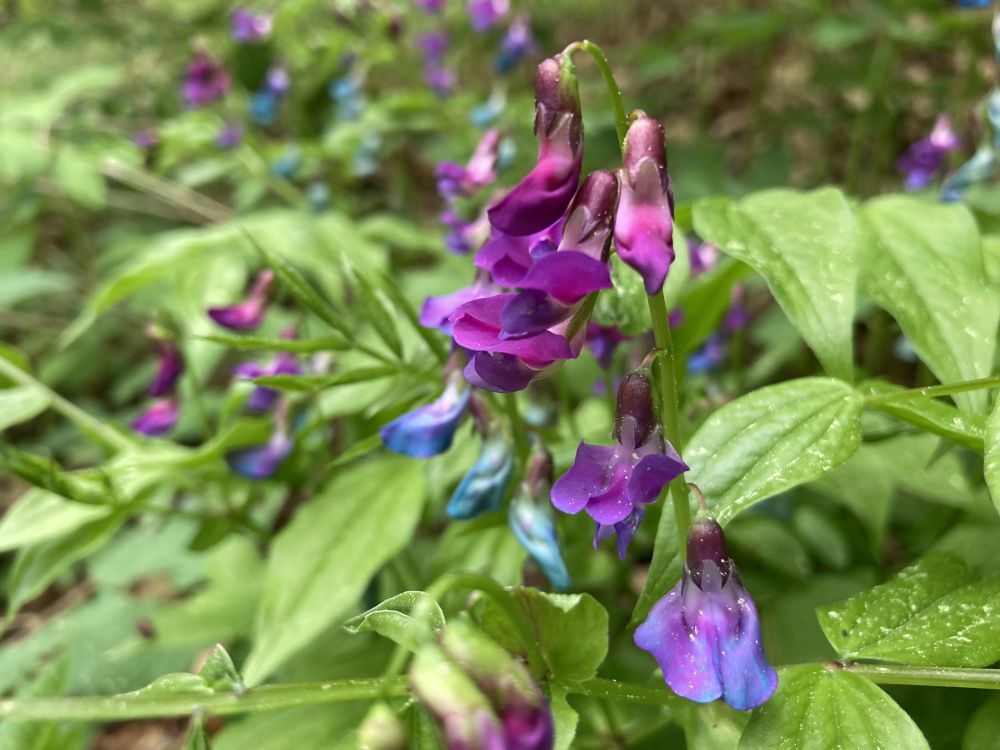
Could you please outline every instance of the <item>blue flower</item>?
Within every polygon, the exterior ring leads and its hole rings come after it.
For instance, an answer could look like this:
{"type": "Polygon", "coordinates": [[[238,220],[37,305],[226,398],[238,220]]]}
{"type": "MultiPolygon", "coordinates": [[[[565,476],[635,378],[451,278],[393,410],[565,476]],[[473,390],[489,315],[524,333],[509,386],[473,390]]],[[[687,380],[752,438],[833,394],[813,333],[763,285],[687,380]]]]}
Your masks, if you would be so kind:
{"type": "Polygon", "coordinates": [[[456,431],[465,415],[470,396],[470,390],[458,372],[449,377],[445,390],[438,399],[403,415],[382,427],[380,432],[383,443],[389,450],[413,457],[424,458],[444,453],[451,445],[456,431]]]}
{"type": "Polygon", "coordinates": [[[463,478],[447,505],[447,513],[451,518],[465,520],[474,518],[486,512],[499,509],[503,502],[514,467],[514,458],[511,448],[503,437],[495,433],[485,439],[479,457],[463,478]]]}
{"type": "Polygon", "coordinates": [[[279,414],[274,432],[268,442],[264,444],[236,450],[228,452],[225,456],[226,462],[233,472],[248,479],[257,480],[269,478],[275,474],[294,447],[294,442],[288,434],[286,427],[283,423],[283,415],[279,414]]]}
{"type": "Polygon", "coordinates": [[[510,505],[508,518],[510,526],[516,538],[537,563],[553,586],[558,589],[567,589],[571,584],[570,577],[561,555],[552,512],[549,505],[535,502],[525,487],[513,499],[510,505]]]}
{"type": "Polygon", "coordinates": [[[722,529],[715,520],[702,518],[693,523],[687,541],[687,559],[681,581],[653,607],[647,620],[637,628],[634,639],[637,646],[653,655],[661,668],[665,682],[677,695],[704,704],[720,698],[737,710],[749,710],[767,701],[777,688],[777,673],[764,657],[757,612],[752,599],[742,585],[735,565],[727,553],[722,529]]]}

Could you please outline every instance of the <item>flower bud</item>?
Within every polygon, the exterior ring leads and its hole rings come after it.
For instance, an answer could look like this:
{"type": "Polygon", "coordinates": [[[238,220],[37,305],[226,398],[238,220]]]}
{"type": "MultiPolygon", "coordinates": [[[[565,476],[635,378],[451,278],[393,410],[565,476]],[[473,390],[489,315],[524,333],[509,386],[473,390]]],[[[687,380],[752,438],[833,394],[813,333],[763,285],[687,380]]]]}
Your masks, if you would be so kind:
{"type": "Polygon", "coordinates": [[[498,430],[484,439],[479,457],[463,478],[448,503],[447,512],[451,518],[466,520],[474,518],[486,512],[498,510],[503,503],[514,467],[513,450],[498,430]]]}
{"type": "Polygon", "coordinates": [[[390,707],[383,703],[378,703],[373,706],[366,716],[359,730],[359,750],[407,750],[408,744],[405,727],[390,707]]]}
{"type": "Polygon", "coordinates": [[[701,586],[703,564],[707,561],[713,562],[721,573],[724,584],[731,572],[731,560],[727,552],[723,530],[716,520],[711,518],[699,518],[694,521],[689,530],[686,543],[687,551],[687,566],[695,583],[701,586]]]}
{"type": "Polygon", "coordinates": [[[635,433],[633,445],[638,446],[643,444],[658,424],[654,402],[653,388],[650,371],[646,368],[642,367],[627,374],[623,379],[618,390],[614,437],[621,443],[623,429],[627,427],[625,423],[626,419],[630,419],[635,433]]]}
{"type": "Polygon", "coordinates": [[[588,175],[577,192],[569,209],[559,249],[570,249],[583,252],[598,260],[606,260],[607,252],[610,245],[613,220],[619,192],[619,183],[616,174],[606,170],[598,170],[588,175]]]}

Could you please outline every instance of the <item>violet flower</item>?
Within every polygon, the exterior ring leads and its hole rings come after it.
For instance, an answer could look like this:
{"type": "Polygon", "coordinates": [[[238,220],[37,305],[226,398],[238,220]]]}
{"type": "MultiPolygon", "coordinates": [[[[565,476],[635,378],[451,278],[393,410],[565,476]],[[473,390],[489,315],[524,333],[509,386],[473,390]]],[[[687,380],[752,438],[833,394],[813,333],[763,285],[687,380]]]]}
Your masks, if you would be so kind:
{"type": "Polygon", "coordinates": [[[448,516],[454,519],[465,520],[473,519],[486,512],[499,510],[503,502],[514,468],[513,450],[507,441],[498,433],[493,433],[485,438],[478,458],[463,478],[451,497],[446,509],[448,516]]]}
{"type": "Polygon", "coordinates": [[[415,0],[415,3],[425,11],[430,14],[437,14],[442,10],[447,0],[415,0]]]}
{"type": "Polygon", "coordinates": [[[243,127],[240,123],[234,122],[230,122],[225,125],[216,138],[216,145],[223,150],[229,150],[239,146],[243,138],[243,127]]]}
{"type": "Polygon", "coordinates": [[[446,31],[441,30],[428,33],[421,35],[417,40],[417,46],[424,58],[426,62],[439,62],[446,54],[450,45],[450,38],[446,31]]]}
{"type": "Polygon", "coordinates": [[[261,323],[267,310],[270,299],[270,294],[274,279],[274,273],[269,269],[265,269],[258,274],[245,301],[233,306],[208,308],[207,314],[217,323],[232,330],[249,330],[257,328],[261,323]]]}
{"type": "Polygon", "coordinates": [[[451,316],[458,308],[468,302],[495,295],[500,290],[489,278],[487,274],[480,273],[472,285],[458,290],[448,295],[434,296],[427,296],[421,310],[419,319],[422,326],[429,328],[437,328],[448,335],[452,334],[451,316]]]}
{"type": "Polygon", "coordinates": [[[275,429],[267,443],[261,445],[238,449],[226,453],[225,461],[234,473],[251,480],[260,480],[269,478],[275,474],[294,447],[294,442],[288,434],[286,422],[287,417],[285,411],[279,406],[275,429]]]}
{"type": "Polygon", "coordinates": [[[137,132],[133,135],[132,140],[133,144],[140,149],[146,151],[150,151],[158,145],[159,141],[158,133],[152,129],[146,129],[137,132]]]}
{"type": "Polygon", "coordinates": [[[484,32],[490,29],[509,12],[510,6],[509,0],[468,0],[467,8],[472,29],[477,32],[484,32]]]}
{"type": "Polygon", "coordinates": [[[456,77],[454,72],[438,63],[429,63],[424,66],[424,80],[427,85],[438,98],[443,99],[448,97],[454,89],[456,84],[456,77]]]}
{"type": "Polygon", "coordinates": [[[535,261],[555,251],[562,237],[563,221],[561,216],[556,222],[536,233],[522,236],[507,235],[494,229],[475,257],[474,262],[476,266],[489,272],[496,282],[505,286],[517,286],[527,273],[535,261]]]}
{"type": "Polygon", "coordinates": [[[539,145],[536,165],[509,193],[490,208],[488,213],[491,225],[502,234],[517,236],[534,235],[555,224],[565,212],[578,187],[583,157],[583,124],[575,69],[569,55],[559,55],[541,62],[536,72],[536,101],[535,132],[539,145]]]}
{"type": "Polygon", "coordinates": [[[150,397],[159,397],[167,395],[175,389],[177,382],[184,370],[184,359],[178,347],[169,341],[160,341],[160,356],[156,373],[146,392],[150,397]]]}
{"type": "Polygon", "coordinates": [[[260,41],[269,37],[271,33],[273,24],[273,13],[256,13],[246,8],[241,7],[235,9],[231,15],[231,35],[234,40],[240,43],[247,43],[260,41]]]}
{"type": "Polygon", "coordinates": [[[723,531],[715,519],[701,518],[692,524],[687,540],[687,559],[681,579],[673,589],[653,607],[646,621],[637,628],[633,639],[638,647],[652,654],[661,668],[665,682],[678,695],[703,704],[721,698],[736,710],[749,710],[766,702],[777,689],[778,675],[764,656],[757,612],[752,599],[742,585],[736,566],[727,553],[723,531]]]}
{"type": "Polygon", "coordinates": [[[947,155],[958,148],[960,143],[952,128],[950,118],[942,113],[938,118],[930,135],[913,144],[897,161],[896,167],[905,177],[905,190],[916,191],[928,187],[935,179],[945,165],[947,155]]]}
{"type": "Polygon", "coordinates": [[[439,193],[447,200],[470,196],[480,189],[494,182],[496,178],[495,168],[500,134],[498,130],[490,129],[482,135],[467,165],[463,166],[454,162],[443,162],[436,167],[439,193]]]}
{"type": "Polygon", "coordinates": [[[611,368],[615,350],[618,344],[630,338],[624,334],[616,327],[606,327],[592,321],[588,325],[586,331],[586,345],[590,347],[592,353],[599,366],[606,370],[611,368]]]}
{"type": "Polygon", "coordinates": [[[592,446],[581,442],[572,466],[553,486],[551,496],[553,504],[559,511],[574,514],[584,509],[596,524],[594,546],[613,533],[618,533],[617,552],[622,559],[644,515],[644,507],[656,501],[664,487],[689,468],[663,436],[655,415],[651,379],[648,369],[641,368],[625,376],[619,388],[613,446],[592,446]]]}
{"type": "Polygon", "coordinates": [[[615,248],[620,258],[642,275],[647,295],[660,294],[670,266],[674,259],[673,238],[673,199],[671,182],[667,170],[663,127],[656,121],[639,110],[626,135],[621,176],[621,191],[614,232],[615,248]]]}
{"type": "MultiPolygon", "coordinates": [[[[245,379],[251,379],[259,377],[281,375],[300,375],[302,371],[296,356],[286,352],[279,352],[271,362],[265,365],[255,362],[243,362],[234,369],[233,374],[236,378],[245,379]]],[[[245,403],[246,408],[250,411],[259,413],[269,411],[279,399],[280,392],[272,388],[258,385],[252,390],[245,403]]]]}
{"type": "Polygon", "coordinates": [[[185,73],[182,89],[182,95],[188,107],[197,107],[205,105],[222,98],[228,91],[231,83],[230,78],[219,60],[205,53],[197,53],[189,64],[185,73]]]}
{"type": "Polygon", "coordinates": [[[501,48],[494,64],[496,71],[501,74],[509,73],[525,56],[535,51],[536,45],[532,32],[529,17],[525,14],[521,14],[512,22],[501,43],[501,48]]]}
{"type": "Polygon", "coordinates": [[[443,453],[450,448],[455,434],[465,416],[470,397],[470,390],[456,371],[449,376],[443,393],[436,400],[403,415],[382,427],[380,431],[381,438],[386,448],[400,454],[421,458],[429,457],[443,453]]]}
{"type": "Polygon", "coordinates": [[[176,424],[180,415],[179,401],[175,398],[164,398],[154,402],[132,422],[132,429],[136,432],[148,436],[158,436],[169,432],[176,424]]]}

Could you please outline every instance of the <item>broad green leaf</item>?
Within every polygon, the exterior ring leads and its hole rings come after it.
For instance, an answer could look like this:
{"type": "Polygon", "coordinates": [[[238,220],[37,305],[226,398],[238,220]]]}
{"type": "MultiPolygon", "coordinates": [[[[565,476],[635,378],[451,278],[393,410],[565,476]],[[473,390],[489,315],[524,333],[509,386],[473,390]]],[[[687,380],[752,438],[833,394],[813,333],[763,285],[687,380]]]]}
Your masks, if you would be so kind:
{"type": "Polygon", "coordinates": [[[696,278],[683,292],[678,303],[679,308],[683,313],[683,318],[672,335],[676,352],[679,356],[696,350],[719,326],[731,304],[733,286],[753,272],[748,266],[733,259],[726,258],[710,271],[696,278]]]}
{"type": "Polygon", "coordinates": [[[30,420],[45,410],[50,405],[50,399],[46,392],[31,386],[18,386],[0,390],[0,432],[20,423],[30,420]]]}
{"type": "Polygon", "coordinates": [[[394,456],[384,456],[344,469],[302,507],[289,525],[274,539],[268,560],[254,643],[243,670],[248,684],[256,685],[356,605],[373,574],[409,542],[423,506],[425,493],[422,463],[394,456]]]}
{"type": "Polygon", "coordinates": [[[995,506],[1000,510],[1000,398],[997,398],[993,406],[986,424],[985,432],[984,467],[984,472],[986,483],[995,506]]]}
{"type": "Polygon", "coordinates": [[[962,741],[961,750],[1000,750],[1000,694],[992,694],[973,715],[966,726],[962,741]]]}
{"type": "Polygon", "coordinates": [[[98,518],[106,516],[112,511],[111,507],[72,502],[57,494],[36,488],[33,488],[20,497],[10,509],[0,519],[0,552],[5,552],[62,536],[98,518]]]}
{"type": "MultiPolygon", "coordinates": [[[[13,270],[5,270],[0,278],[0,309],[12,308],[23,301],[41,296],[57,294],[72,288],[73,282],[71,277],[62,273],[35,268],[21,268],[13,270]]],[[[0,253],[4,252],[4,248],[0,245],[0,253]]]]}
{"type": "MultiPolygon", "coordinates": [[[[890,401],[874,401],[866,405],[872,409],[888,414],[928,432],[944,437],[959,445],[978,452],[983,452],[984,448],[983,444],[986,420],[982,414],[963,411],[940,400],[922,396],[890,401]]],[[[873,382],[860,389],[867,395],[886,394],[902,391],[902,388],[882,382],[873,382]]]]}
{"type": "Polygon", "coordinates": [[[420,591],[407,591],[387,599],[375,607],[348,620],[344,626],[351,633],[366,631],[373,631],[411,650],[415,650],[445,625],[445,617],[438,603],[427,593],[420,591]]]}
{"type": "Polygon", "coordinates": [[[723,702],[716,701],[706,704],[685,703],[683,707],[680,722],[684,728],[687,750],[735,750],[749,718],[748,714],[731,708],[723,702]]]}
{"type": "Polygon", "coordinates": [[[886,526],[888,522],[895,487],[892,477],[885,469],[887,461],[883,456],[878,445],[863,443],[853,456],[834,470],[810,483],[809,489],[848,508],[869,532],[872,550],[881,550],[886,526]]]}
{"type": "Polygon", "coordinates": [[[784,189],[768,190],[754,194],[738,202],[718,198],[701,201],[694,205],[694,228],[700,236],[763,275],[776,299],[829,374],[849,381],[852,377],[852,324],[855,308],[855,292],[861,233],[853,211],[841,191],[831,188],[806,193],[784,189]]]}
{"type": "MultiPolygon", "coordinates": [[[[602,605],[589,594],[549,594],[530,587],[508,589],[530,621],[550,676],[555,680],[565,682],[581,681],[593,677],[608,652],[608,614],[602,605]]],[[[504,614],[487,601],[482,623],[483,630],[510,651],[520,651],[520,643],[504,614]]]]}
{"type": "Polygon", "coordinates": [[[8,616],[15,614],[21,606],[41,593],[56,577],[75,563],[97,550],[109,541],[125,519],[125,514],[115,513],[87,523],[61,537],[47,540],[23,549],[18,553],[6,583],[8,602],[8,616]]]}
{"type": "Polygon", "coordinates": [[[780,670],[778,691],[768,702],[754,711],[739,743],[740,750],[889,750],[929,750],[929,745],[912,719],[878,686],[864,678],[833,666],[806,665],[780,670]]]}
{"type": "MultiPolygon", "coordinates": [[[[987,377],[993,366],[997,327],[1000,319],[1000,298],[987,282],[979,233],[974,219],[966,208],[958,204],[942,205],[907,196],[888,196],[868,201],[862,213],[871,229],[872,244],[863,258],[864,268],[862,276],[865,288],[878,304],[892,314],[920,357],[942,383],[987,377]]],[[[957,404],[967,411],[982,412],[986,404],[986,392],[970,392],[953,396],[957,404]]]]}
{"type": "Polygon", "coordinates": [[[913,665],[983,667],[1000,658],[1000,576],[981,580],[958,557],[940,553],[932,553],[925,556],[887,582],[849,599],[817,610],[820,623],[829,641],[843,658],[887,660],[913,665]]]}
{"type": "MultiPolygon", "coordinates": [[[[701,489],[709,507],[723,525],[755,503],[822,476],[849,458],[859,446],[861,433],[862,399],[851,387],[840,381],[827,378],[804,378],[758,389],[717,410],[697,431],[683,453],[691,469],[686,478],[701,489]]],[[[633,622],[643,618],[655,601],[664,595],[677,580],[680,568],[674,513],[665,512],[661,514],[650,571],[633,615],[633,622]]]]}

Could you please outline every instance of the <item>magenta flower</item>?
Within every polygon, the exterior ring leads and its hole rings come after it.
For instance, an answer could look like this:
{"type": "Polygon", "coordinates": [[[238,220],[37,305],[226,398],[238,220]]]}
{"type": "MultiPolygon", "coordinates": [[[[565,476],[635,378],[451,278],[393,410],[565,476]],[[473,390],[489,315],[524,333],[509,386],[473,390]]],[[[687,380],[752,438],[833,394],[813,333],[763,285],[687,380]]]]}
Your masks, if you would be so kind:
{"type": "Polygon", "coordinates": [[[451,316],[454,340],[460,346],[473,351],[513,355],[534,369],[541,369],[561,359],[568,359],[574,356],[569,343],[565,337],[553,331],[547,330],[528,336],[514,339],[502,337],[501,312],[517,296],[512,293],[504,293],[466,303],[459,307],[451,316]]]}
{"type": "Polygon", "coordinates": [[[273,13],[255,13],[248,9],[240,7],[235,9],[231,15],[231,35],[234,40],[240,43],[249,43],[264,40],[270,36],[273,24],[273,13]]]}
{"type": "Polygon", "coordinates": [[[180,350],[171,342],[163,340],[160,344],[160,356],[156,373],[147,390],[147,395],[154,397],[159,397],[167,395],[175,389],[177,382],[184,370],[184,360],[180,350]]]}
{"type": "Polygon", "coordinates": [[[494,182],[496,178],[495,168],[500,135],[498,130],[492,129],[485,132],[478,143],[467,165],[463,166],[454,162],[442,162],[436,169],[439,191],[446,200],[473,195],[476,191],[494,182]]]}
{"type": "Polygon", "coordinates": [[[943,114],[938,117],[930,136],[913,144],[897,161],[897,170],[905,175],[905,188],[909,191],[920,190],[929,186],[944,168],[947,155],[959,147],[961,143],[953,130],[950,119],[947,115],[943,114]]]}
{"type": "Polygon", "coordinates": [[[231,83],[230,78],[219,60],[205,53],[197,53],[189,64],[185,73],[182,89],[182,95],[188,107],[197,107],[205,105],[222,98],[228,91],[231,83]]]}
{"type": "Polygon", "coordinates": [[[450,317],[458,308],[468,302],[495,295],[500,291],[496,285],[490,281],[488,275],[480,273],[472,285],[447,295],[427,297],[420,311],[420,324],[428,328],[437,328],[450,335],[452,331],[450,317]]]}
{"type": "Polygon", "coordinates": [[[259,273],[245,301],[233,306],[211,308],[206,312],[218,324],[233,330],[249,330],[257,328],[262,322],[270,300],[270,294],[274,279],[274,273],[268,268],[259,273]]]}
{"type": "MultiPolygon", "coordinates": [[[[271,362],[265,365],[255,362],[246,362],[239,365],[232,371],[235,377],[243,379],[251,379],[265,376],[286,375],[296,375],[301,374],[302,370],[295,355],[285,352],[280,352],[271,362]]],[[[247,398],[245,405],[248,410],[257,413],[269,411],[276,403],[280,395],[279,391],[265,386],[256,386],[247,398]]]]}
{"type": "Polygon", "coordinates": [[[470,19],[470,23],[474,31],[484,32],[490,29],[509,12],[510,6],[509,0],[468,0],[467,7],[470,19]]]}
{"type": "Polygon", "coordinates": [[[489,272],[496,283],[508,286],[517,286],[527,273],[535,261],[555,251],[562,237],[563,221],[561,216],[556,222],[534,234],[522,236],[507,235],[494,229],[475,257],[474,262],[476,266],[489,272]]]}
{"type": "Polygon", "coordinates": [[[490,208],[488,214],[492,226],[501,233],[514,236],[524,236],[539,233],[557,222],[570,204],[579,182],[583,153],[583,125],[575,70],[569,57],[561,55],[544,61],[537,68],[535,132],[539,140],[538,158],[535,166],[509,193],[490,208]]]}
{"type": "Polygon", "coordinates": [[[658,294],[662,288],[674,256],[672,235],[673,227],[673,201],[672,188],[667,170],[663,128],[657,121],[640,112],[629,128],[626,136],[621,177],[621,193],[614,234],[616,252],[623,261],[639,272],[643,278],[647,294],[658,294]]]}
{"type": "Polygon", "coordinates": [[[424,68],[424,81],[437,97],[443,99],[450,95],[456,84],[456,78],[455,73],[451,70],[438,63],[427,63],[424,68]]]}
{"type": "Polygon", "coordinates": [[[651,380],[647,369],[641,368],[626,375],[619,387],[615,429],[616,444],[611,446],[594,446],[581,442],[572,466],[553,486],[551,496],[554,506],[561,511],[573,514],[583,510],[596,522],[595,546],[613,533],[618,535],[617,552],[622,559],[644,515],[644,507],[656,501],[665,486],[689,468],[663,436],[655,417],[651,380]]]}
{"type": "Polygon", "coordinates": [[[661,668],[665,682],[677,695],[704,704],[720,698],[737,710],[749,710],[766,702],[777,689],[778,675],[764,656],[757,612],[752,599],[742,585],[736,566],[727,553],[723,531],[715,520],[703,518],[692,524],[687,541],[687,559],[681,579],[673,589],[653,607],[646,621],[637,628],[634,639],[638,647],[652,654],[661,668]]]}
{"type": "Polygon", "coordinates": [[[180,415],[180,407],[177,398],[164,398],[154,402],[132,422],[132,427],[134,431],[147,436],[158,436],[169,432],[176,424],[180,415]]]}
{"type": "Polygon", "coordinates": [[[449,375],[444,392],[434,401],[411,411],[384,425],[379,433],[386,448],[400,454],[421,458],[442,454],[450,448],[455,434],[466,415],[471,393],[459,374],[455,373],[449,375]]]}

